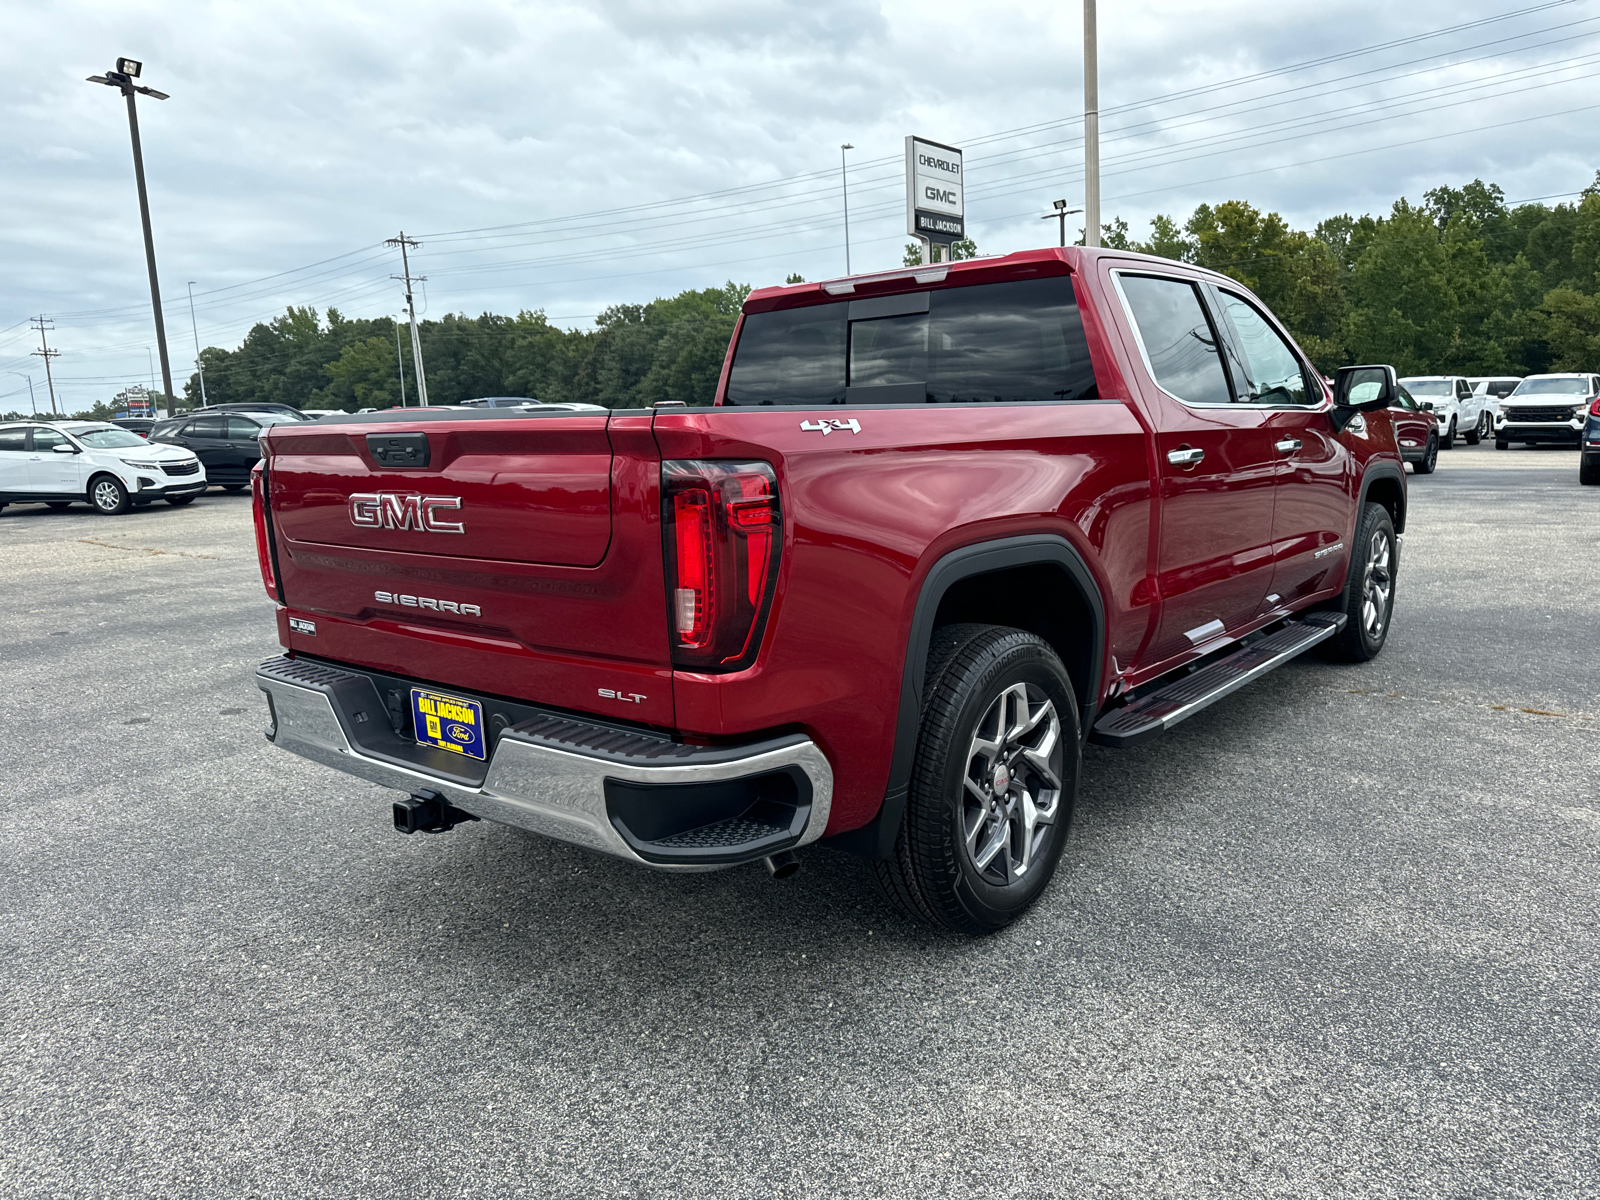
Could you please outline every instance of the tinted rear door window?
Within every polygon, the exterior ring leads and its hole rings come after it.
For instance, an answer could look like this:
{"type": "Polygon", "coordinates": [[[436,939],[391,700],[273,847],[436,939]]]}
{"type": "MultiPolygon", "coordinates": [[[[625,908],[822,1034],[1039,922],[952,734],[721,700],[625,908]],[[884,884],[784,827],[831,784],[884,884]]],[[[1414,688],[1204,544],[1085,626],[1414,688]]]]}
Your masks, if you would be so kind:
{"type": "Polygon", "coordinates": [[[204,438],[221,439],[225,436],[224,423],[224,417],[215,415],[198,418],[191,422],[183,432],[188,436],[196,438],[204,438]]]}
{"type": "Polygon", "coordinates": [[[1155,380],[1166,391],[1180,399],[1197,404],[1228,404],[1233,401],[1216,337],[1194,284],[1183,280],[1145,276],[1124,275],[1119,277],[1155,380]]]}
{"type": "Polygon", "coordinates": [[[953,288],[926,293],[926,311],[879,315],[876,309],[913,306],[887,303],[891,297],[746,316],[729,381],[726,404],[821,404],[851,402],[973,403],[1093,400],[1098,395],[1070,276],[953,288]]]}

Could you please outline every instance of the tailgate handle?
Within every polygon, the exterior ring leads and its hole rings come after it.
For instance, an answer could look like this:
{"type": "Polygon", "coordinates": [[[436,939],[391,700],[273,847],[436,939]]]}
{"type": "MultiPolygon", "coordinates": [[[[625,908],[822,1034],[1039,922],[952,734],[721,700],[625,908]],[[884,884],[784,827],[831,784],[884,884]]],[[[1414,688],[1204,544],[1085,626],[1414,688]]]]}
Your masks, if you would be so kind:
{"type": "Polygon", "coordinates": [[[430,449],[426,434],[418,432],[395,434],[366,434],[366,442],[369,453],[382,466],[390,468],[426,468],[430,461],[430,449]]]}

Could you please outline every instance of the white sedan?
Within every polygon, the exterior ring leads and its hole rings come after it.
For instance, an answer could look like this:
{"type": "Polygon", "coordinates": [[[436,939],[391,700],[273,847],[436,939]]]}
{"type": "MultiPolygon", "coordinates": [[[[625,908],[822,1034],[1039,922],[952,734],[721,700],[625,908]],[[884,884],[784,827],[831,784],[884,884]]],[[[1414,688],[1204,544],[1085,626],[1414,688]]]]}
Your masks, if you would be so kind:
{"type": "Polygon", "coordinates": [[[0,509],[11,503],[43,503],[61,509],[75,501],[87,502],[98,512],[113,516],[160,498],[175,506],[188,503],[207,488],[205,470],[192,451],[147,441],[134,433],[106,422],[68,421],[53,423],[19,422],[0,424],[0,509]]]}

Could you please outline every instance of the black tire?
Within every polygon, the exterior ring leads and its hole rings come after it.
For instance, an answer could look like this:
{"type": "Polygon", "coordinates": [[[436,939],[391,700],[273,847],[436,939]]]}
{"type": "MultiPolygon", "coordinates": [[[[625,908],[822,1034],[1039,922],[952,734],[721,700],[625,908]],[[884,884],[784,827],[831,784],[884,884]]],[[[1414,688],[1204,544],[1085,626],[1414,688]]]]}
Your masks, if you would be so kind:
{"type": "Polygon", "coordinates": [[[221,486],[225,492],[236,493],[244,491],[248,486],[248,484],[225,484],[221,486]]]}
{"type": "Polygon", "coordinates": [[[121,515],[130,510],[131,502],[127,489],[114,475],[102,474],[91,479],[88,487],[87,498],[92,508],[102,515],[121,515]]]}
{"type": "Polygon", "coordinates": [[[1495,442],[1495,450],[1506,450],[1509,448],[1509,444],[1506,440],[1497,438],[1495,442]]]}
{"type": "Polygon", "coordinates": [[[1347,618],[1344,629],[1322,644],[1332,659],[1347,662],[1364,662],[1376,657],[1385,644],[1392,620],[1398,548],[1391,515],[1381,504],[1368,503],[1363,506],[1352,543],[1346,586],[1333,610],[1343,612],[1347,618]],[[1374,612],[1368,612],[1369,601],[1373,602],[1374,612]]]}
{"type": "Polygon", "coordinates": [[[1475,446],[1479,444],[1483,435],[1483,414],[1480,412],[1480,416],[1472,428],[1464,433],[1463,438],[1469,446],[1475,446]]]}
{"type": "Polygon", "coordinates": [[[1457,431],[1456,426],[1456,421],[1453,416],[1446,432],[1440,440],[1440,448],[1444,450],[1449,450],[1453,448],[1457,431]]]}
{"type": "Polygon", "coordinates": [[[171,496],[165,498],[168,504],[177,507],[188,505],[196,498],[194,494],[189,495],[171,496]]]}
{"type": "Polygon", "coordinates": [[[62,501],[58,502],[47,502],[47,507],[52,510],[59,511],[69,508],[71,503],[70,501],[62,501]]]}
{"type": "Polygon", "coordinates": [[[1580,458],[1579,481],[1581,485],[1600,485],[1600,453],[1592,453],[1585,451],[1580,458]]]}
{"type": "Polygon", "coordinates": [[[1436,468],[1439,445],[1437,436],[1431,433],[1423,456],[1413,464],[1413,473],[1419,475],[1432,474],[1436,468]]]}
{"type": "Polygon", "coordinates": [[[1036,900],[1053,876],[1067,837],[1081,764],[1078,708],[1069,676],[1055,652],[1042,639],[1019,629],[964,623],[937,629],[928,660],[921,724],[906,809],[891,858],[872,864],[879,887],[903,912],[931,924],[970,934],[985,934],[1006,927],[1036,900]],[[1028,806],[1052,814],[1048,821],[1028,826],[1028,806]],[[1017,713],[1031,722],[1018,736],[1009,716],[1017,713]],[[1045,770],[1024,755],[1031,739],[1045,770]],[[983,740],[986,726],[998,736],[983,740]],[[991,755],[978,747],[995,746],[991,755]],[[1049,787],[1051,772],[1059,786],[1049,787]]]}

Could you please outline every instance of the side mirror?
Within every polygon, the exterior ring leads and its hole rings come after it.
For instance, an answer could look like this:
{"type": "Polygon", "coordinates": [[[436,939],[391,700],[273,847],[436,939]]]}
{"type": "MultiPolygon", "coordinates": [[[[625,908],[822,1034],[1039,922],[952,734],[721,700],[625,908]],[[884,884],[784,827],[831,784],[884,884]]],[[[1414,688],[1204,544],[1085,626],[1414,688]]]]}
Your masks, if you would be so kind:
{"type": "Polygon", "coordinates": [[[1336,431],[1341,431],[1349,425],[1359,413],[1378,411],[1392,406],[1398,399],[1398,380],[1394,366],[1384,365],[1344,366],[1337,371],[1333,390],[1334,408],[1332,418],[1336,431]]]}
{"type": "Polygon", "coordinates": [[[68,444],[58,444],[53,447],[54,452],[60,454],[75,454],[79,453],[78,447],[68,444]]]}

